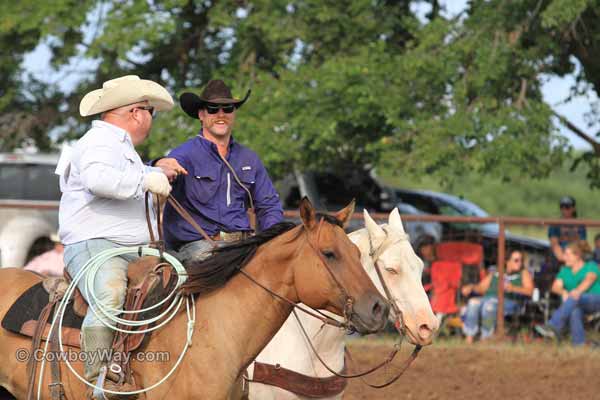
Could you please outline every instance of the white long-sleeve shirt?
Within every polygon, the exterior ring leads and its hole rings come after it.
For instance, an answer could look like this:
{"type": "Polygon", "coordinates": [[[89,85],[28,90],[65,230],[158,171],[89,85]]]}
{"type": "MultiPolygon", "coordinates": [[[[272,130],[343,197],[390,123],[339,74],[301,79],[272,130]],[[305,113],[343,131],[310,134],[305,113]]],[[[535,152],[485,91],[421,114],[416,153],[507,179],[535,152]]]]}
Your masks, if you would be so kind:
{"type": "Polygon", "coordinates": [[[64,165],[61,174],[60,182],[62,194],[59,212],[59,233],[62,243],[67,245],[94,238],[104,238],[126,246],[143,244],[150,241],[145,215],[143,183],[144,175],[151,171],[161,169],[145,166],[134,148],[129,135],[125,130],[104,121],[97,120],[92,122],[92,128],[74,145],[68,160],[60,160],[59,165],[64,165]]]}

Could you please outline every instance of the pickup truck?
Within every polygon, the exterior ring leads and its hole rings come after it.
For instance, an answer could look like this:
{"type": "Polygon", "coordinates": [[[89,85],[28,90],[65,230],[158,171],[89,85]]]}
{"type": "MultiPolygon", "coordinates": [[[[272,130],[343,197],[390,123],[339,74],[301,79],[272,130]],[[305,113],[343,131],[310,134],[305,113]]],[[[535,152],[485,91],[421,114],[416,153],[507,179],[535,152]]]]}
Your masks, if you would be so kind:
{"type": "Polygon", "coordinates": [[[52,248],[51,235],[58,231],[58,209],[60,197],[59,180],[54,171],[59,158],[59,154],[24,154],[0,153],[0,267],[21,267],[34,257],[52,248]]]}

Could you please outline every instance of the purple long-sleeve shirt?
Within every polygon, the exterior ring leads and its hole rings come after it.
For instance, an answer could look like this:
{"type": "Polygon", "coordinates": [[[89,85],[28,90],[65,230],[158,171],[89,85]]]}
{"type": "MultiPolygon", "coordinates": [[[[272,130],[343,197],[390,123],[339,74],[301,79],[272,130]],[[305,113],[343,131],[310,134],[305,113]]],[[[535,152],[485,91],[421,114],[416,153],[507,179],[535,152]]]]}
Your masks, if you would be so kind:
{"type": "MultiPolygon", "coordinates": [[[[251,229],[246,211],[246,207],[249,203],[247,194],[236,181],[228,168],[221,159],[216,145],[203,137],[201,133],[172,151],[168,156],[176,159],[188,172],[187,176],[181,175],[172,183],[173,187],[172,194],[193,217],[196,222],[211,236],[221,231],[227,232],[246,231],[251,229]]],[[[279,197],[260,159],[253,151],[235,141],[231,137],[227,159],[239,178],[252,194],[259,228],[265,229],[283,220],[283,211],[279,197]]],[[[177,249],[186,243],[202,239],[201,235],[168,204],[164,211],[164,233],[168,248],[177,249]]]]}

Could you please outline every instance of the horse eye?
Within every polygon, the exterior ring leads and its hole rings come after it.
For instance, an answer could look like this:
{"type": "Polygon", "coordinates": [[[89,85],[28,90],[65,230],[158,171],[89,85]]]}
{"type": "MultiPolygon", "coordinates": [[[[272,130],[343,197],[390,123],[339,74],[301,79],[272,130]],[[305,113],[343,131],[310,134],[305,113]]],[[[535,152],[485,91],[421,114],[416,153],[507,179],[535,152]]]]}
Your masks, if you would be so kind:
{"type": "Polygon", "coordinates": [[[322,250],[323,257],[324,255],[328,260],[332,260],[336,258],[336,256],[334,252],[330,250],[322,250]]]}
{"type": "Polygon", "coordinates": [[[399,273],[397,269],[393,267],[385,267],[385,269],[386,271],[391,273],[393,274],[397,274],[399,273]]]}

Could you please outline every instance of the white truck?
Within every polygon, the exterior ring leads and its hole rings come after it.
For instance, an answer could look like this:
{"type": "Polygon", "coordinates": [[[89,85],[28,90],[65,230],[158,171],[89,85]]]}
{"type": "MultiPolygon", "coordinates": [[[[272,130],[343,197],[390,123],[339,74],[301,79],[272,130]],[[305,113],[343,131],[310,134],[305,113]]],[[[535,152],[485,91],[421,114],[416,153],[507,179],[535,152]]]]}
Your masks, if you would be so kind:
{"type": "Polygon", "coordinates": [[[59,179],[54,173],[60,154],[24,154],[0,153],[0,267],[21,267],[34,257],[52,248],[51,235],[58,231],[58,207],[60,198],[59,179]]]}

